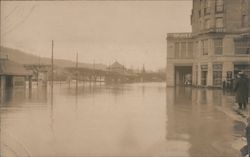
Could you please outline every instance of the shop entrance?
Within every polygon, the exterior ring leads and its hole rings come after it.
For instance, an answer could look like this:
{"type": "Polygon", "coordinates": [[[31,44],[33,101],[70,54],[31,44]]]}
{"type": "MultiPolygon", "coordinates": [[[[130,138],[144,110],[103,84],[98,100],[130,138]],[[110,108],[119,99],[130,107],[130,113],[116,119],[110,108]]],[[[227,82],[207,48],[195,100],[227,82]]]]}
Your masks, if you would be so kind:
{"type": "Polygon", "coordinates": [[[192,66],[175,66],[175,85],[191,85],[192,83],[192,66]]]}

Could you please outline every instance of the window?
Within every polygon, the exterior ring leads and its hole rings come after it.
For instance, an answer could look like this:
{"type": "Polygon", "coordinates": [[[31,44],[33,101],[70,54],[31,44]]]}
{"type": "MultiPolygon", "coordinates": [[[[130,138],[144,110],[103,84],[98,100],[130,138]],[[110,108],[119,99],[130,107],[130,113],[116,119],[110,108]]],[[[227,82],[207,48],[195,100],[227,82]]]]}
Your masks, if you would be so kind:
{"type": "Polygon", "coordinates": [[[246,15],[242,15],[242,27],[248,27],[247,22],[248,24],[248,20],[246,15]]]}
{"type": "Polygon", "coordinates": [[[210,13],[210,9],[211,5],[210,1],[211,2],[210,0],[206,0],[205,3],[204,13],[205,15],[209,15],[210,13]]]}
{"type": "Polygon", "coordinates": [[[245,38],[236,39],[234,40],[235,44],[235,54],[250,54],[250,38],[245,37],[245,38]]]}
{"type": "Polygon", "coordinates": [[[209,29],[210,27],[210,19],[206,19],[205,22],[205,29],[209,29]]]}
{"type": "Polygon", "coordinates": [[[175,45],[175,58],[192,58],[193,56],[193,43],[191,42],[176,42],[175,45]]]}
{"type": "Polygon", "coordinates": [[[204,55],[208,55],[208,40],[202,40],[201,42],[201,46],[202,54],[204,55]]]}
{"type": "Polygon", "coordinates": [[[201,10],[199,10],[199,17],[201,17],[201,10]]]}
{"type": "Polygon", "coordinates": [[[222,84],[222,64],[213,64],[213,85],[216,86],[221,86],[222,84]]]}
{"type": "Polygon", "coordinates": [[[215,7],[216,13],[219,13],[224,11],[224,0],[216,0],[216,6],[215,7]]]}
{"type": "Polygon", "coordinates": [[[215,39],[214,42],[214,48],[215,48],[214,52],[217,56],[218,55],[222,54],[223,48],[223,43],[222,39],[215,39]]]}
{"type": "Polygon", "coordinates": [[[207,85],[207,75],[208,71],[207,73],[208,69],[208,66],[206,65],[201,65],[201,85],[205,85],[203,86],[207,85]]]}
{"type": "Polygon", "coordinates": [[[216,28],[223,28],[224,27],[223,18],[216,18],[216,28]]]}

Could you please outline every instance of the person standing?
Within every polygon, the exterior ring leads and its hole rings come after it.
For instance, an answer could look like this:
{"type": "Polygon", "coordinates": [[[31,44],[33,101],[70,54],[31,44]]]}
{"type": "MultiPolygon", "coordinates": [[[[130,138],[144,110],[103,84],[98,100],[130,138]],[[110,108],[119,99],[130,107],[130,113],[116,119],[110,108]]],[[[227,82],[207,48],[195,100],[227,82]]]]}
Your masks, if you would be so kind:
{"type": "Polygon", "coordinates": [[[242,109],[242,106],[245,110],[246,108],[246,106],[248,102],[248,79],[245,77],[244,76],[243,72],[239,72],[238,77],[238,79],[236,79],[234,90],[236,93],[236,102],[238,103],[239,107],[239,109],[242,109]]]}

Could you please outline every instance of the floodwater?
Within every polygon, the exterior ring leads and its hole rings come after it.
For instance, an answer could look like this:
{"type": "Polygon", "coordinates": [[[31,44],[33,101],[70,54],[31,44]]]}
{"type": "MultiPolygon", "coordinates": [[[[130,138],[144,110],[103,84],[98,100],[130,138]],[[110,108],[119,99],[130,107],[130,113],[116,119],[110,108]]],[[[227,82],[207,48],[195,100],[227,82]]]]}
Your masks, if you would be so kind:
{"type": "Polygon", "coordinates": [[[1,106],[0,110],[1,116],[1,157],[21,156],[40,157],[103,156],[153,156],[176,157],[217,157],[221,156],[226,157],[234,157],[239,155],[239,150],[234,149],[232,145],[237,135],[242,134],[235,130],[236,121],[225,114],[222,109],[230,107],[230,96],[224,95],[221,90],[193,89],[189,87],[166,88],[164,83],[127,84],[117,85],[93,84],[88,83],[80,85],[77,90],[74,86],[69,87],[69,84],[54,85],[54,92],[52,96],[49,85],[47,89],[34,86],[31,93],[26,89],[8,89],[5,93],[1,93],[1,106]]]}

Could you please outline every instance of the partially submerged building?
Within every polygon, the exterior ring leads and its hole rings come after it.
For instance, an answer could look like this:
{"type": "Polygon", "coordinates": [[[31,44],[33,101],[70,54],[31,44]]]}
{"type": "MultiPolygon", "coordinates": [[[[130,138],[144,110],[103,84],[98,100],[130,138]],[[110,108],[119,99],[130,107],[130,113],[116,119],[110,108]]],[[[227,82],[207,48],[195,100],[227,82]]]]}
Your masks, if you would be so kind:
{"type": "Polygon", "coordinates": [[[32,74],[32,72],[26,70],[22,65],[9,60],[8,58],[0,58],[0,85],[1,89],[11,88],[22,87],[26,88],[26,80],[31,80],[32,74]]]}
{"type": "Polygon", "coordinates": [[[250,79],[250,0],[193,0],[193,7],[191,17],[192,33],[169,33],[167,36],[167,86],[183,85],[189,78],[193,86],[216,87],[221,87],[223,81],[229,81],[235,78],[235,76],[239,71],[243,71],[250,79]]]}

